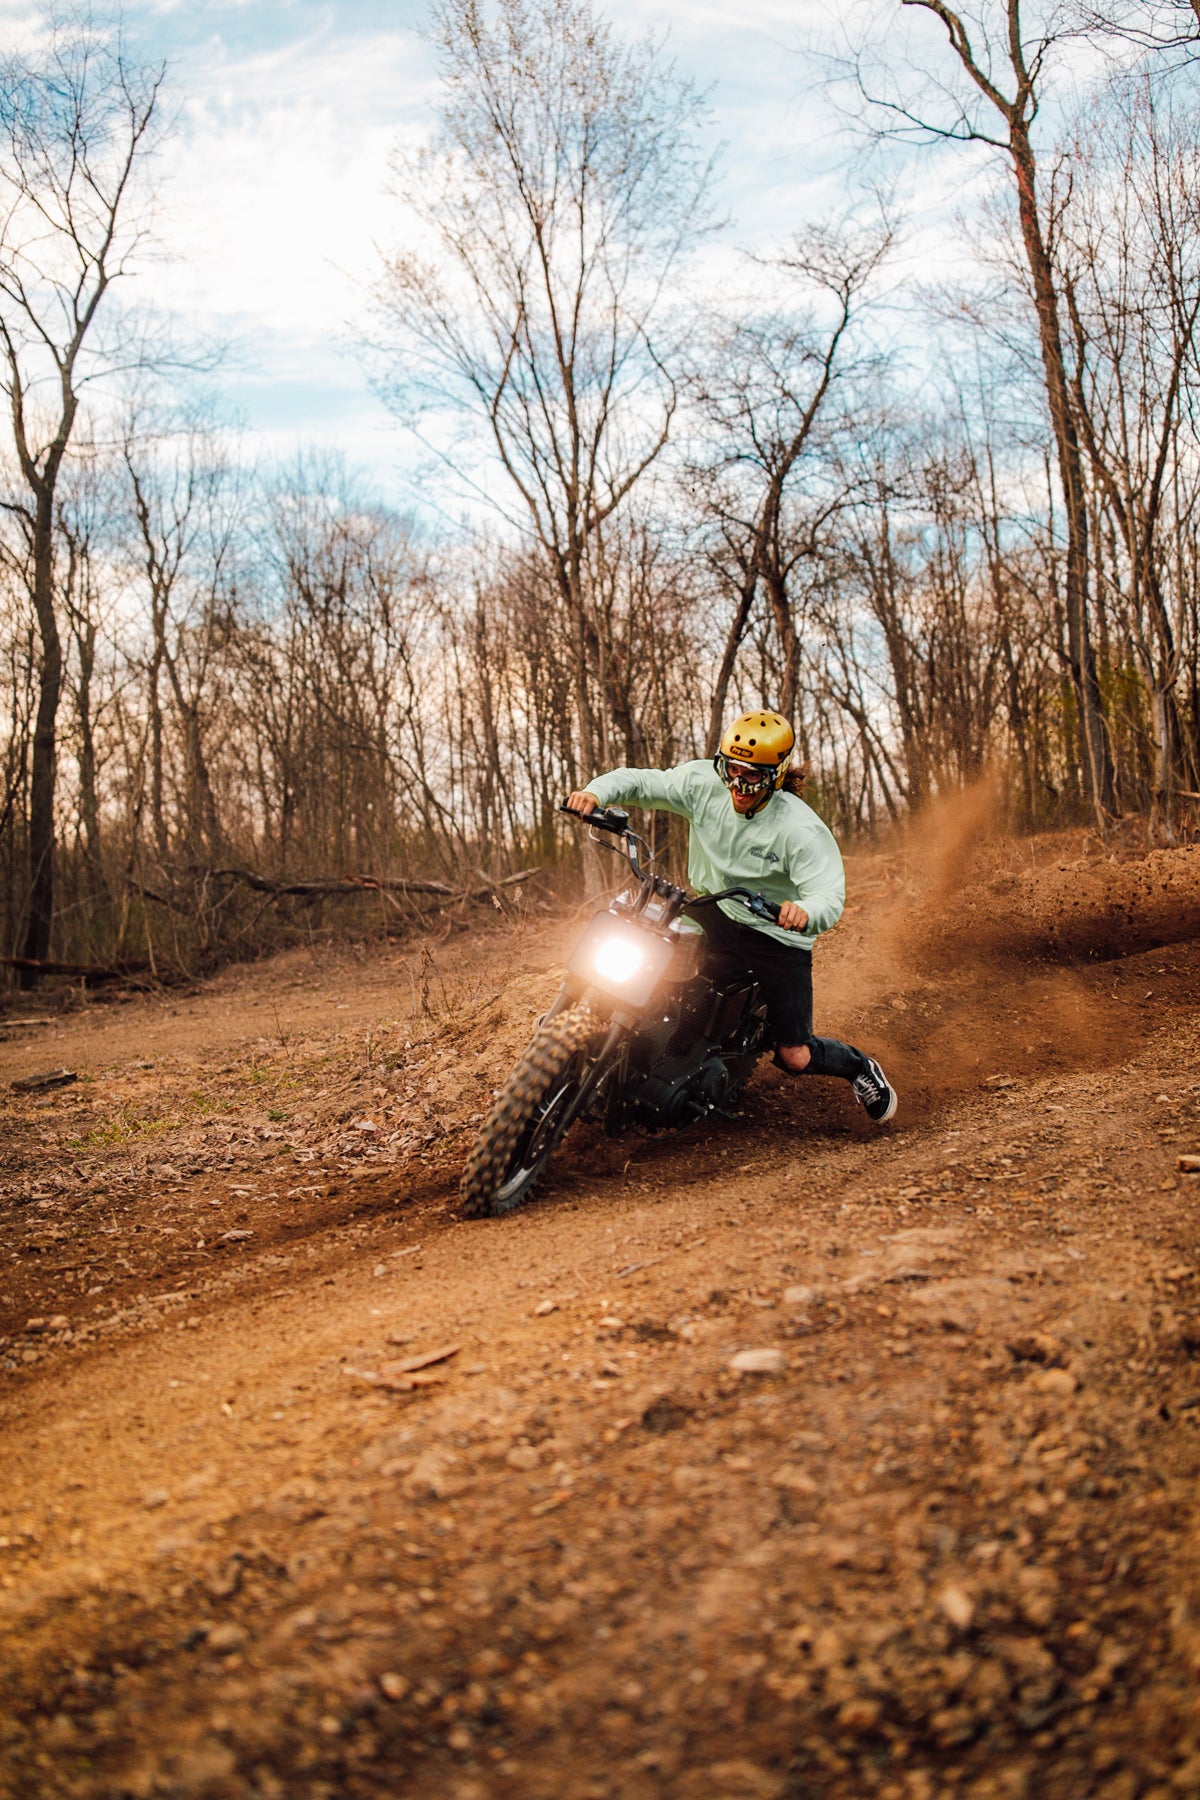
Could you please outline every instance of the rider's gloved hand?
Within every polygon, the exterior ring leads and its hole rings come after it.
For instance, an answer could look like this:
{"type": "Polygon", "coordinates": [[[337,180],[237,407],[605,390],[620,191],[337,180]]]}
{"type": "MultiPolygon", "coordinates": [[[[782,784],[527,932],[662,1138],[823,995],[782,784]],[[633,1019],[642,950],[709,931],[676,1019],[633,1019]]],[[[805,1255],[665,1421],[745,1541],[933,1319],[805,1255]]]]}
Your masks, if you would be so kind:
{"type": "Polygon", "coordinates": [[[569,795],[566,804],[573,811],[584,815],[589,814],[599,806],[597,798],[588,791],[575,791],[569,795]]]}
{"type": "Polygon", "coordinates": [[[803,907],[794,902],[786,901],[781,904],[777,924],[784,929],[802,932],[808,927],[809,916],[803,907]]]}

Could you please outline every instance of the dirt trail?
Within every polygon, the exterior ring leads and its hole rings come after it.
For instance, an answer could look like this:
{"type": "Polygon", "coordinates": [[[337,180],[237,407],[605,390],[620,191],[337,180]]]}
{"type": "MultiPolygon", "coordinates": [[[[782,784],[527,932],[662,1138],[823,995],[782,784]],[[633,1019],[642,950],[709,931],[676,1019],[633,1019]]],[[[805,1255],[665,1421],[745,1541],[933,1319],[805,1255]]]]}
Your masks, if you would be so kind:
{"type": "Polygon", "coordinates": [[[73,1088],[5,1099],[0,1284],[1,1794],[19,1796],[514,1800],[1037,1797],[1200,1795],[1200,1552],[1195,1499],[1200,1460],[1200,1187],[1174,1170],[1178,1151],[1200,1149],[1200,862],[1189,852],[1112,862],[1076,843],[972,849],[952,828],[855,866],[848,920],[819,952],[820,1022],[883,1054],[902,1091],[901,1128],[874,1134],[841,1086],[758,1075],[741,1120],[670,1140],[571,1140],[542,1199],[507,1221],[470,1225],[454,1215],[454,1178],[475,1121],[552,988],[569,929],[447,942],[391,960],[289,958],[175,1000],[93,1008],[41,1027],[0,1026],[0,1080],[64,1064],[84,1076],[73,1088]],[[386,1392],[367,1378],[388,1362],[443,1351],[407,1388],[386,1392]],[[773,1352],[760,1374],[731,1366],[745,1350],[773,1352]]]}

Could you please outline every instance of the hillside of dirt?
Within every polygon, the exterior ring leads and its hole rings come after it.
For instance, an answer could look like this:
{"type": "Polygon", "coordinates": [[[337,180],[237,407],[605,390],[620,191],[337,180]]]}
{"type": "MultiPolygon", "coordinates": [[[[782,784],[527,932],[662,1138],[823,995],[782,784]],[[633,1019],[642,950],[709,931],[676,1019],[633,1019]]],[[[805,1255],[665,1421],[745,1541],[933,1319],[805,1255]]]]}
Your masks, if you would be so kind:
{"type": "Polygon", "coordinates": [[[469,1223],[457,1213],[456,1178],[478,1121],[550,997],[580,921],[460,922],[417,944],[299,951],[184,993],[31,1001],[0,1017],[0,1794],[19,1800],[377,1800],[804,1800],[808,1799],[1137,1800],[1200,1795],[1200,1179],[1177,1168],[1200,1144],[1200,852],[1119,852],[1090,838],[989,842],[966,807],[896,848],[851,860],[848,915],[816,952],[817,1025],[880,1055],[902,1098],[895,1124],[875,1130],[842,1085],[760,1069],[737,1117],[663,1139],[572,1134],[537,1200],[505,1221],[469,1223]],[[59,1070],[75,1079],[23,1092],[11,1083],[59,1070]]]}

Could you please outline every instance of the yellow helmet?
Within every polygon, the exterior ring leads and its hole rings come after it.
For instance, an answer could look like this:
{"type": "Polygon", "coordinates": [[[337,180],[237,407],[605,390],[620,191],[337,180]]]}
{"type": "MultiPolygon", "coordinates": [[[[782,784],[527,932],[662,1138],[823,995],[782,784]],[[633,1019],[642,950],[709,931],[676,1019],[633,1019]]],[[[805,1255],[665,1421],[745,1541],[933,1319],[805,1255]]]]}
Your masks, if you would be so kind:
{"type": "Polygon", "coordinates": [[[791,763],[796,741],[793,727],[778,713],[764,709],[743,713],[728,726],[722,737],[714,765],[721,778],[731,789],[748,797],[756,790],[765,796],[781,786],[791,763]],[[748,766],[763,770],[762,776],[754,776],[748,766]]]}

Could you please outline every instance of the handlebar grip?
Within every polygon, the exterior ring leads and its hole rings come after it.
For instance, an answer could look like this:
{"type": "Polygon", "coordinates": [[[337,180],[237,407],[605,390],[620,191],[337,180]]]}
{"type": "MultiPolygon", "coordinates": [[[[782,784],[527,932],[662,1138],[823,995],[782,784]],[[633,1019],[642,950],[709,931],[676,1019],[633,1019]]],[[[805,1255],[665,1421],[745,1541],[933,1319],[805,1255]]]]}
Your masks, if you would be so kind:
{"type": "Polygon", "coordinates": [[[617,835],[622,835],[628,830],[629,816],[627,812],[615,807],[604,808],[600,805],[587,814],[581,813],[561,802],[557,810],[591,827],[617,835]]]}

